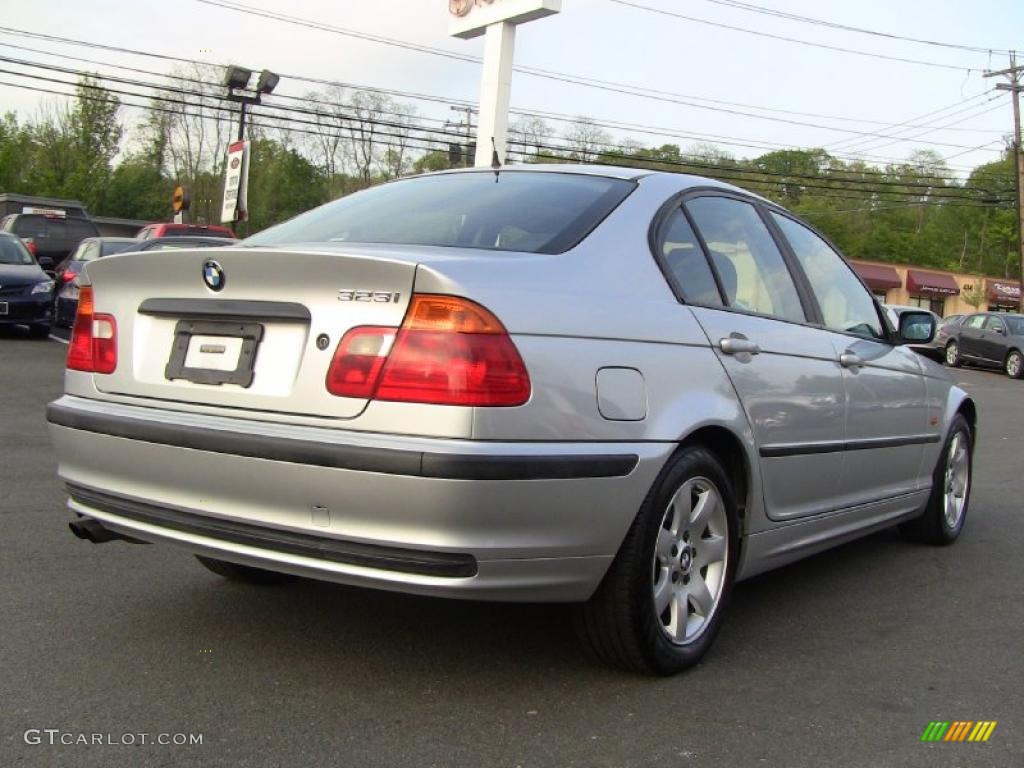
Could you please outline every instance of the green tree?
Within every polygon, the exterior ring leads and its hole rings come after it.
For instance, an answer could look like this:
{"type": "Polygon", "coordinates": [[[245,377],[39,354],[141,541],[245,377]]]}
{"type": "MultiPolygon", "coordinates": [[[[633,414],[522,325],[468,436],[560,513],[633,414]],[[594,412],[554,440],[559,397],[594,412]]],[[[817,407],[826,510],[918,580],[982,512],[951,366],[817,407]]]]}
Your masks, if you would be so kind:
{"type": "Polygon", "coordinates": [[[32,177],[32,158],[33,146],[31,134],[27,127],[19,124],[15,113],[7,112],[0,121],[0,191],[20,192],[26,194],[33,194],[35,181],[32,177]]]}
{"type": "Polygon", "coordinates": [[[251,233],[280,222],[327,201],[326,186],[322,173],[309,161],[292,148],[286,148],[273,139],[264,138],[252,141],[248,193],[249,219],[246,230],[251,233]]]}

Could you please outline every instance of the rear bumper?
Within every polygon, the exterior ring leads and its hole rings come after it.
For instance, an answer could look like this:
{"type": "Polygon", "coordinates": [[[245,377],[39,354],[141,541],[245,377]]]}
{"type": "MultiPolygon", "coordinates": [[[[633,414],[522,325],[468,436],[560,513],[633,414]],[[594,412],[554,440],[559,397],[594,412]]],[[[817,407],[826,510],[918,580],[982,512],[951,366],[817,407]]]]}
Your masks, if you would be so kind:
{"type": "Polygon", "coordinates": [[[670,443],[505,443],[414,438],[270,423],[118,404],[65,396],[47,408],[62,478],[69,484],[70,509],[134,538],[175,543],[199,554],[338,582],[435,595],[499,600],[566,601],[586,599],[599,583],[643,499],[674,446],[670,443]]]}

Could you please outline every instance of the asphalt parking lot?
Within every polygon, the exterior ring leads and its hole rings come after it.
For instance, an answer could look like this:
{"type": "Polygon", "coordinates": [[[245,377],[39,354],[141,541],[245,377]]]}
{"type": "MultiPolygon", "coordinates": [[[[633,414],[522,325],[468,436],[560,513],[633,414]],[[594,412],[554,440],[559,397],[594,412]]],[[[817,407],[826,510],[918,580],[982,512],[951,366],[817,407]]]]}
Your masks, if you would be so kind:
{"type": "Polygon", "coordinates": [[[1021,598],[1024,384],[993,372],[961,369],[954,374],[978,400],[981,421],[972,503],[964,534],[955,546],[941,549],[909,545],[889,531],[740,584],[719,640],[701,667],[672,679],[643,678],[606,669],[580,654],[562,607],[477,604],[408,597],[306,581],[263,589],[223,582],[176,548],[84,543],[72,537],[43,416],[45,404],[60,394],[65,345],[0,331],[0,533],[3,588],[0,681],[3,704],[0,765],[148,766],[193,765],[258,766],[1024,766],[1024,602],[1021,598]],[[202,745],[54,745],[25,743],[27,729],[54,729],[73,734],[202,734],[202,745]],[[922,732],[931,720],[994,720],[999,723],[987,743],[920,743],[922,732]]]}

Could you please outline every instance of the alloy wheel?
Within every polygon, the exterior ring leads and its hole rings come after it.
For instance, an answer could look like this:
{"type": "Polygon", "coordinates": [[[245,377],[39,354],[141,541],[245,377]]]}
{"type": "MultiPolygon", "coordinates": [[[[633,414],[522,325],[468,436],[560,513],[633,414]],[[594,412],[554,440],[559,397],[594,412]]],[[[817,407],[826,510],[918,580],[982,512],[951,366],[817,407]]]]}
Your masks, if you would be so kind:
{"type": "Polygon", "coordinates": [[[673,496],[666,509],[658,533],[653,561],[653,581],[652,596],[660,627],[671,642],[680,645],[690,644],[704,632],[715,612],[722,596],[729,555],[727,512],[718,488],[708,478],[698,477],[684,482],[673,496]]]}
{"type": "Polygon", "coordinates": [[[966,438],[962,432],[957,432],[950,442],[947,453],[944,492],[944,520],[947,528],[953,532],[959,525],[965,508],[970,477],[970,463],[969,450],[966,438]]]}
{"type": "Polygon", "coordinates": [[[947,365],[951,366],[955,366],[958,358],[958,347],[956,342],[952,342],[946,347],[945,360],[947,365]]]}
{"type": "Polygon", "coordinates": [[[1007,359],[1005,368],[1007,375],[1013,378],[1020,378],[1022,371],[1022,367],[1024,367],[1024,360],[1020,352],[1014,351],[1010,353],[1007,359]]]}

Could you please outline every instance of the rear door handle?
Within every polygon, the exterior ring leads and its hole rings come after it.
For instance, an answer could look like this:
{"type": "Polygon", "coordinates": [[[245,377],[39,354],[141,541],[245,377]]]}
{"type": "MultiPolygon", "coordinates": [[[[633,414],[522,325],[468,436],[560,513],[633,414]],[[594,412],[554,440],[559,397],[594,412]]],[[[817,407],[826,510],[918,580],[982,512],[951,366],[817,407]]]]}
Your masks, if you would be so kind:
{"type": "Polygon", "coordinates": [[[722,352],[729,355],[745,354],[756,355],[760,353],[761,349],[758,344],[747,339],[729,337],[720,339],[719,346],[722,352]]]}
{"type": "Polygon", "coordinates": [[[846,352],[840,355],[839,361],[842,366],[848,368],[854,368],[864,366],[864,360],[854,353],[846,352]]]}

